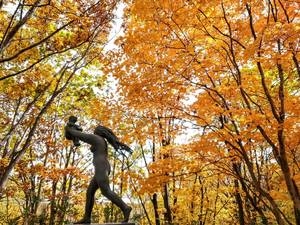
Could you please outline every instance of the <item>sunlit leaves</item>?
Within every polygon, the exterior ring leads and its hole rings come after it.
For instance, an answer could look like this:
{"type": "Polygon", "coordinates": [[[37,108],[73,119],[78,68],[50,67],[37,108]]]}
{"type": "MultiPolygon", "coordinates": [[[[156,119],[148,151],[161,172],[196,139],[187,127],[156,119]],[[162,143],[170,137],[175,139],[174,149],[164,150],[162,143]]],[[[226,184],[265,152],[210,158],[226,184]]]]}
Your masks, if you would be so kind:
{"type": "MultiPolygon", "coordinates": [[[[283,1],[160,1],[147,1],[130,2],[125,12],[125,34],[117,42],[121,49],[115,55],[115,60],[109,71],[119,81],[119,92],[123,99],[126,110],[131,111],[149,124],[162,117],[161,129],[164,123],[174,116],[176,125],[181,120],[189,121],[198,129],[198,133],[188,146],[174,148],[182,150],[179,158],[173,156],[172,151],[164,155],[164,147],[160,146],[154,163],[150,165],[150,173],[147,179],[141,178],[145,192],[153,193],[152,187],[157,190],[164,185],[180,180],[176,176],[188,171],[193,174],[195,168],[201,170],[202,166],[192,162],[201,161],[203,165],[215,165],[209,170],[215,170],[227,175],[231,184],[235,178],[243,186],[240,190],[245,201],[252,201],[245,185],[253,192],[259,193],[268,198],[272,206],[267,216],[275,215],[277,222],[283,224],[280,215],[276,215],[276,207],[282,207],[285,201],[290,201],[287,205],[292,211],[291,202],[300,207],[293,192],[292,176],[298,173],[299,156],[296,152],[299,147],[299,115],[298,111],[299,99],[299,39],[299,3],[283,1]],[[266,196],[265,193],[274,189],[269,184],[281,180],[279,189],[266,196]],[[235,164],[243,165],[240,173],[232,168],[235,164]],[[269,176],[277,171],[281,177],[269,176]],[[282,197],[289,192],[290,196],[289,200],[282,197]],[[276,200],[278,206],[273,203],[272,199],[276,200]]],[[[154,129],[154,137],[163,140],[159,130],[154,129]]],[[[191,133],[190,126],[186,130],[179,128],[191,133]]],[[[172,138],[179,134],[174,132],[172,138]]],[[[292,213],[287,219],[291,221],[292,213]]],[[[175,208],[174,215],[179,211],[175,208]]]]}

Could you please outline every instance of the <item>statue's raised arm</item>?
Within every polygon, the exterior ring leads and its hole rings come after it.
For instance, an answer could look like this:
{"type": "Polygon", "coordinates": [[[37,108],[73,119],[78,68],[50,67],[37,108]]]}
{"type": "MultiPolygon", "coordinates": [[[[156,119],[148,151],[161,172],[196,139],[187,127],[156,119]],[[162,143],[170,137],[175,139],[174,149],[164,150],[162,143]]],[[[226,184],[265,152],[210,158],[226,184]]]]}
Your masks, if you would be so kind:
{"type": "Polygon", "coordinates": [[[95,134],[91,134],[85,133],[74,128],[74,127],[67,125],[65,127],[65,136],[67,137],[71,137],[73,141],[75,146],[78,146],[75,143],[74,139],[79,139],[79,140],[89,144],[92,145],[96,144],[98,138],[95,134]]]}

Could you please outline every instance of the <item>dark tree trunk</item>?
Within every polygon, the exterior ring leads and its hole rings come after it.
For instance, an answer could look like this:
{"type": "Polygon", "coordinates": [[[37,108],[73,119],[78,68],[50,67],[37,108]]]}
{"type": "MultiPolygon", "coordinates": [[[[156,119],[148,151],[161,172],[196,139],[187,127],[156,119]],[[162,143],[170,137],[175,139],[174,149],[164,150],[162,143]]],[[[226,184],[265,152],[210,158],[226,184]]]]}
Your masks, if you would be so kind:
{"type": "Polygon", "coordinates": [[[167,184],[165,184],[163,188],[163,194],[164,206],[166,210],[165,214],[164,212],[164,217],[167,224],[172,224],[172,215],[170,206],[169,197],[169,193],[167,184]]]}
{"type": "MultiPolygon", "coordinates": [[[[235,193],[235,197],[238,208],[238,212],[239,222],[240,225],[245,225],[244,213],[243,206],[243,202],[239,189],[239,184],[238,179],[235,179],[234,181],[235,193]]],[[[233,163],[233,167],[234,171],[240,174],[241,169],[241,165],[236,163],[233,163]]]]}
{"type": "Polygon", "coordinates": [[[155,217],[155,223],[156,225],[160,225],[160,219],[158,211],[158,206],[157,195],[158,194],[154,193],[151,199],[153,206],[155,217]]]}
{"type": "Polygon", "coordinates": [[[57,187],[57,181],[53,181],[52,189],[52,193],[50,206],[50,214],[49,225],[55,225],[56,208],[55,198],[57,187]]]}

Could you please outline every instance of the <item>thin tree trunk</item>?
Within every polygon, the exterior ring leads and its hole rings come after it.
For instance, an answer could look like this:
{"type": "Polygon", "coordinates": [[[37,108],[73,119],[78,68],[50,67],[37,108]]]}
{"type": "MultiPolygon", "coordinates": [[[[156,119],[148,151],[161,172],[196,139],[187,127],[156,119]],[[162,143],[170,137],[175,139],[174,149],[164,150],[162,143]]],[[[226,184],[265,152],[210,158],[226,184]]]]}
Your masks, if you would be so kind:
{"type": "Polygon", "coordinates": [[[49,225],[55,225],[56,208],[56,201],[55,203],[56,196],[55,198],[56,194],[57,186],[57,181],[53,181],[51,196],[50,210],[50,214],[49,225]]]}
{"type": "Polygon", "coordinates": [[[239,191],[239,187],[238,180],[236,179],[234,180],[235,194],[234,193],[236,201],[238,207],[238,211],[239,223],[241,225],[245,225],[244,213],[243,208],[243,202],[239,191]]]}
{"type": "MultiPolygon", "coordinates": [[[[63,224],[65,213],[66,215],[66,212],[68,204],[67,185],[68,183],[68,175],[64,175],[63,180],[61,187],[61,193],[62,195],[60,205],[59,207],[60,209],[58,213],[57,220],[59,225],[63,224]]],[[[71,159],[72,153],[72,146],[69,151],[69,153],[67,149],[66,150],[66,162],[64,168],[64,169],[68,168],[71,159]]]]}
{"type": "Polygon", "coordinates": [[[166,212],[164,214],[165,222],[166,220],[167,224],[172,224],[172,215],[170,206],[169,197],[168,185],[166,183],[163,187],[163,198],[164,206],[166,210],[166,212]]]}
{"type": "Polygon", "coordinates": [[[158,206],[157,195],[155,192],[152,196],[151,201],[152,202],[155,216],[155,223],[156,225],[160,225],[160,219],[158,211],[158,206]]]}
{"type": "MultiPolygon", "coordinates": [[[[240,193],[238,179],[234,179],[235,197],[238,208],[238,212],[239,222],[240,225],[245,225],[244,213],[243,206],[243,201],[240,193]]],[[[233,169],[236,173],[241,174],[241,164],[233,163],[233,169]]]]}

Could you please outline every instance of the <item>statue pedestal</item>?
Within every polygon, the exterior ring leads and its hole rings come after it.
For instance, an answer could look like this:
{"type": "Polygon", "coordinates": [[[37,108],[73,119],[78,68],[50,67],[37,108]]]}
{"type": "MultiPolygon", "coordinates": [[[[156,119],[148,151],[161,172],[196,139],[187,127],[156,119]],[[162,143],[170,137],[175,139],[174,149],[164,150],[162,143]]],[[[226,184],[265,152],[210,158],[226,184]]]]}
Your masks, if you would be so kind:
{"type": "MultiPolygon", "coordinates": [[[[97,223],[83,224],[75,224],[78,225],[137,225],[134,223],[129,222],[127,223],[103,223],[99,224],[97,223]]],[[[70,225],[75,225],[73,224],[67,224],[70,225]]]]}

